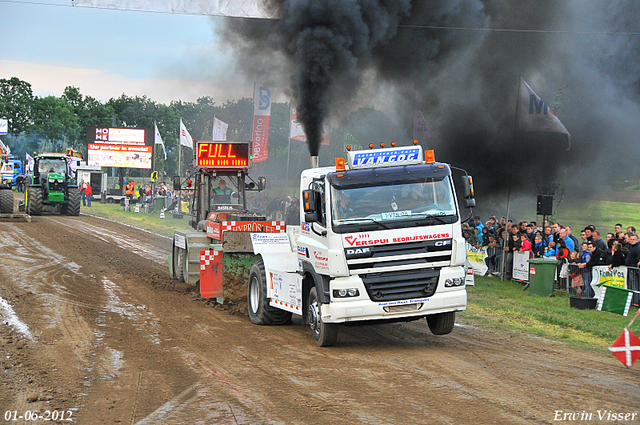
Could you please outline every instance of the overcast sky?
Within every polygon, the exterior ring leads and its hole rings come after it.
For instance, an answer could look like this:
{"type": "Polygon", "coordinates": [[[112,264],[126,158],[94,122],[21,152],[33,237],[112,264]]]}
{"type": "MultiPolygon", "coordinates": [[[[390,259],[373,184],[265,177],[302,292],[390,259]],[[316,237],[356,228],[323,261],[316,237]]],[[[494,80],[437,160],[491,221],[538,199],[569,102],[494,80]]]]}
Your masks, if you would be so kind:
{"type": "Polygon", "coordinates": [[[0,78],[16,77],[31,84],[36,96],[60,96],[66,86],[77,86],[83,95],[88,95],[103,101],[125,94],[129,96],[146,95],[154,101],[167,104],[172,100],[193,101],[202,96],[211,96],[219,105],[229,99],[252,97],[252,83],[237,83],[230,69],[229,56],[218,41],[214,30],[216,20],[229,18],[140,12],[104,10],[71,6],[71,0],[0,0],[0,78]]]}

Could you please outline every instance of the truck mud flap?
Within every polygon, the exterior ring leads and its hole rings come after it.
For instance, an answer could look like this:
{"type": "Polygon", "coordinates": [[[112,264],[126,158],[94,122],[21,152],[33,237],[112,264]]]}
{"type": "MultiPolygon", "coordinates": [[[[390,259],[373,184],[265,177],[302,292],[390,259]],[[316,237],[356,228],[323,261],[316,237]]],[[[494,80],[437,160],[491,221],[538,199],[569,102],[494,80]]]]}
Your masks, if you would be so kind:
{"type": "MultiPolygon", "coordinates": [[[[250,272],[253,265],[260,257],[251,253],[244,253],[217,251],[219,255],[214,257],[210,255],[209,257],[200,256],[200,290],[202,298],[216,298],[218,302],[222,303],[225,301],[235,304],[239,304],[246,303],[247,295],[247,286],[250,272]]],[[[215,250],[209,250],[211,254],[215,250]]],[[[200,252],[205,252],[208,250],[203,250],[200,252]]]]}

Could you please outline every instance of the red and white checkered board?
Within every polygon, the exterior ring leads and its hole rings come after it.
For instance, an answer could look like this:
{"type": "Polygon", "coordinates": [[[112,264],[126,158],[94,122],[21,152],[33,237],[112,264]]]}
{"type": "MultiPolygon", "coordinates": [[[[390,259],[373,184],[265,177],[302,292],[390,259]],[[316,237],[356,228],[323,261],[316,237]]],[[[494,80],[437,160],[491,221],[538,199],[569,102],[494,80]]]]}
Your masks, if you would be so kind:
{"type": "Polygon", "coordinates": [[[627,328],[625,328],[621,334],[609,349],[627,368],[631,367],[636,360],[640,357],[640,339],[627,328]]]}
{"type": "Polygon", "coordinates": [[[222,251],[212,250],[200,250],[200,286],[201,296],[204,298],[223,298],[223,255],[222,251]]]}

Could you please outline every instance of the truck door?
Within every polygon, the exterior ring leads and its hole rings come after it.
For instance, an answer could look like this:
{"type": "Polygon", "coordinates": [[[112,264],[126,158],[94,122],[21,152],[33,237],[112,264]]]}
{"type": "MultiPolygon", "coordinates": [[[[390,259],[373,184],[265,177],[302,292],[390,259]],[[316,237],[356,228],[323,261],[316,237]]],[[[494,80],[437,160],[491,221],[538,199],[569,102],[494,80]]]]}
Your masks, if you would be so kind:
{"type": "Polygon", "coordinates": [[[328,195],[324,179],[313,181],[308,188],[316,193],[317,200],[316,211],[316,221],[306,220],[301,224],[301,235],[298,239],[298,248],[299,258],[313,266],[314,271],[319,274],[329,274],[329,247],[330,243],[327,228],[327,213],[328,195]]]}

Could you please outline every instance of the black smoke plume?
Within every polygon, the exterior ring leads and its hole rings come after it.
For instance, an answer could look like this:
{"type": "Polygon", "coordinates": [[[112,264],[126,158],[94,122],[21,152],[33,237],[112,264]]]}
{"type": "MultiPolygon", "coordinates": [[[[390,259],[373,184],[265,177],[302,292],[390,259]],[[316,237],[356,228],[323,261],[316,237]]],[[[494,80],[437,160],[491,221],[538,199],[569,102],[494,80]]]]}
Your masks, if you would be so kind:
{"type": "MultiPolygon", "coordinates": [[[[552,191],[557,181],[589,189],[602,182],[637,176],[640,89],[640,2],[612,0],[547,0],[540,2],[517,0],[388,1],[378,0],[276,0],[271,4],[279,11],[279,21],[235,20],[228,23],[223,35],[239,52],[242,64],[258,75],[288,75],[300,118],[309,138],[311,155],[318,153],[322,122],[345,105],[375,107],[374,100],[363,99],[358,95],[375,84],[393,87],[382,103],[396,106],[392,112],[406,129],[405,140],[410,141],[414,94],[418,90],[427,106],[425,117],[435,137],[432,143],[438,159],[462,166],[475,175],[479,193],[505,192],[509,185],[515,191],[537,193],[552,191]],[[570,151],[563,139],[514,132],[519,77],[523,77],[542,99],[551,106],[573,137],[570,151]]],[[[342,117],[352,111],[340,110],[342,117]]]]}

